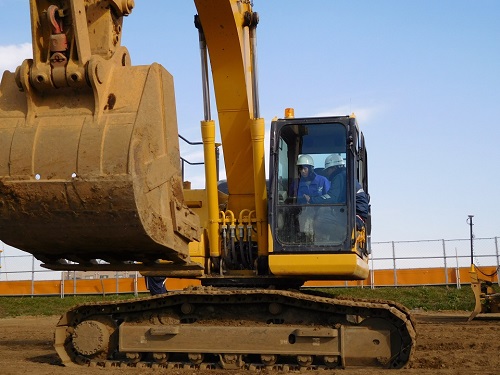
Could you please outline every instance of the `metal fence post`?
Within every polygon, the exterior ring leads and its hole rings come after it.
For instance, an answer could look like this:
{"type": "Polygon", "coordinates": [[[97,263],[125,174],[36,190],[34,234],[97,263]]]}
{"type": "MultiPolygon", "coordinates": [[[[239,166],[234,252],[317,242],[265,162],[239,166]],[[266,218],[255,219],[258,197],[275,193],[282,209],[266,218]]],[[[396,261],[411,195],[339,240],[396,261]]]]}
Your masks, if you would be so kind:
{"type": "Polygon", "coordinates": [[[117,270],[115,274],[116,282],[116,295],[120,294],[119,293],[119,285],[118,272],[117,270]]]}
{"type": "Polygon", "coordinates": [[[60,294],[60,298],[63,299],[64,297],[64,272],[61,272],[61,283],[60,294]]]}
{"type": "Polygon", "coordinates": [[[456,273],[455,271],[456,277],[456,285],[457,289],[461,289],[460,271],[459,265],[458,252],[456,246],[455,248],[456,266],[456,273]]]}
{"type": "Polygon", "coordinates": [[[133,285],[134,283],[134,297],[138,298],[138,273],[139,272],[135,271],[134,280],[133,285]]]}
{"type": "Polygon", "coordinates": [[[374,273],[374,261],[372,256],[370,256],[371,264],[370,277],[371,289],[373,289],[375,288],[374,273]]]}
{"type": "Polygon", "coordinates": [[[76,271],[73,271],[73,296],[76,296],[77,289],[76,288],[76,271]]]}
{"type": "Polygon", "coordinates": [[[33,255],[32,257],[32,264],[31,287],[31,298],[35,297],[34,296],[34,292],[35,278],[35,259],[33,255]]]}
{"type": "Polygon", "coordinates": [[[448,272],[447,261],[446,250],[445,241],[446,240],[442,239],[443,253],[445,278],[445,283],[447,287],[449,282],[448,276],[448,272]]]}
{"type": "MultiPolygon", "coordinates": [[[[496,237],[494,238],[495,244],[496,260],[497,262],[497,271],[499,271],[500,269],[499,257],[498,242],[498,237],[496,237]]],[[[499,277],[497,272],[497,280],[499,287],[500,285],[500,275],[499,277]]]]}
{"type": "Polygon", "coordinates": [[[494,237],[495,246],[496,260],[497,264],[497,268],[500,267],[499,256],[498,241],[498,237],[494,237]]]}
{"type": "Polygon", "coordinates": [[[392,241],[392,245],[393,261],[393,265],[394,281],[394,285],[396,286],[398,285],[397,278],[396,258],[395,249],[395,243],[396,242],[392,241]]]}

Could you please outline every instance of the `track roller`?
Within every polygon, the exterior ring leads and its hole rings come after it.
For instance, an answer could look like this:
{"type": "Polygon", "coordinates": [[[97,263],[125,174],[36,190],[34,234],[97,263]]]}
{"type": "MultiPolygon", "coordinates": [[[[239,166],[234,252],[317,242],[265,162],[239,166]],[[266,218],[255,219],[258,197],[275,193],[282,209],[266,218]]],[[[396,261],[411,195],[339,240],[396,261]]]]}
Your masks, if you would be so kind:
{"type": "Polygon", "coordinates": [[[168,353],[152,353],[152,357],[155,362],[160,364],[164,364],[168,361],[169,355],[168,353]]]}
{"type": "Polygon", "coordinates": [[[204,359],[204,354],[200,353],[189,353],[188,356],[188,360],[193,364],[197,365],[202,363],[204,359]]]}
{"type": "Polygon", "coordinates": [[[262,354],[260,357],[262,363],[267,366],[271,366],[275,364],[277,362],[278,356],[276,355],[266,354],[262,354]]]}
{"type": "Polygon", "coordinates": [[[126,353],[126,357],[129,362],[132,363],[137,363],[141,361],[142,357],[142,353],[134,352],[128,352],[130,353],[126,353]]]}
{"type": "Polygon", "coordinates": [[[297,363],[302,367],[306,367],[310,366],[313,362],[313,356],[309,355],[298,355],[296,359],[297,359],[297,363]]]}
{"type": "Polygon", "coordinates": [[[240,369],[244,364],[244,362],[242,358],[242,355],[236,354],[221,354],[220,356],[220,360],[221,366],[225,369],[240,369]]]}
{"type": "Polygon", "coordinates": [[[339,357],[337,356],[327,355],[322,357],[323,363],[324,363],[326,367],[331,368],[338,367],[339,365],[339,357]]]}

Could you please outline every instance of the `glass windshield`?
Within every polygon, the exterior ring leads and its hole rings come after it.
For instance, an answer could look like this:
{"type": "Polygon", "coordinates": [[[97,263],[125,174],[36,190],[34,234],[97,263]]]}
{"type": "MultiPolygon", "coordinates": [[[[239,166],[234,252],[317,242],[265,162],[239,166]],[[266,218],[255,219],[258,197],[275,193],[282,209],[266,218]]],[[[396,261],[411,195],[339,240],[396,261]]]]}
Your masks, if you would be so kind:
{"type": "Polygon", "coordinates": [[[324,124],[286,125],[281,129],[278,147],[277,187],[278,191],[277,228],[277,239],[284,245],[338,245],[345,241],[347,233],[346,184],[346,128],[340,123],[324,124]]]}

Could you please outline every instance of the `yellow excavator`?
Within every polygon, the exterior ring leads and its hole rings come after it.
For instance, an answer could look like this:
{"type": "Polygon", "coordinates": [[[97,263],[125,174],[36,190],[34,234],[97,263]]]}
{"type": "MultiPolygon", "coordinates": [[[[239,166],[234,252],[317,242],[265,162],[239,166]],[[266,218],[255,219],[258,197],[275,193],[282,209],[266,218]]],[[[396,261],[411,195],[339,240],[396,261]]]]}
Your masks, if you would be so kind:
{"type": "Polygon", "coordinates": [[[396,302],[342,298],[299,288],[307,280],[365,280],[369,274],[370,216],[357,226],[356,193],[361,188],[368,192],[367,150],[354,115],[297,119],[289,109],[284,118],[272,120],[269,159],[269,185],[266,181],[264,146],[265,122],[260,116],[256,59],[256,29],[259,19],[250,0],[194,0],[201,56],[204,115],[201,126],[204,151],[205,189],[191,189],[182,181],[173,78],[161,65],[132,66],[128,50],[121,43],[123,18],[132,12],[134,0],[30,0],[33,58],[25,60],[14,72],[4,72],[0,88],[0,240],[32,254],[51,270],[135,270],[147,275],[199,279],[202,286],[129,301],[94,303],[76,306],[62,316],[55,331],[55,348],[64,365],[174,367],[179,365],[197,368],[343,368],[352,366],[402,368],[410,361],[415,347],[415,325],[408,310],[396,302]],[[344,171],[339,180],[344,192],[333,202],[330,189],[304,202],[296,189],[300,184],[297,160],[307,154],[319,177],[323,165],[333,162],[344,171]],[[209,64],[212,75],[227,182],[225,192],[218,190],[216,154],[216,126],[210,111],[209,64]]]}

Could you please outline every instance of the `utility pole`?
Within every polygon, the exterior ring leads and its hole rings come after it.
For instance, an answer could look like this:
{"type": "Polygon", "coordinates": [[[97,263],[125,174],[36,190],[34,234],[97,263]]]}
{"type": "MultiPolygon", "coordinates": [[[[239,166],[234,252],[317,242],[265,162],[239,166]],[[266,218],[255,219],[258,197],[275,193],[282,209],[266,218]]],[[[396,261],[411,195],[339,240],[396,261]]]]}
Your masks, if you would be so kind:
{"type": "Polygon", "coordinates": [[[473,258],[473,236],[474,238],[473,231],[473,215],[468,215],[467,223],[469,224],[470,228],[470,239],[471,257],[471,264],[473,264],[474,263],[473,258]]]}

